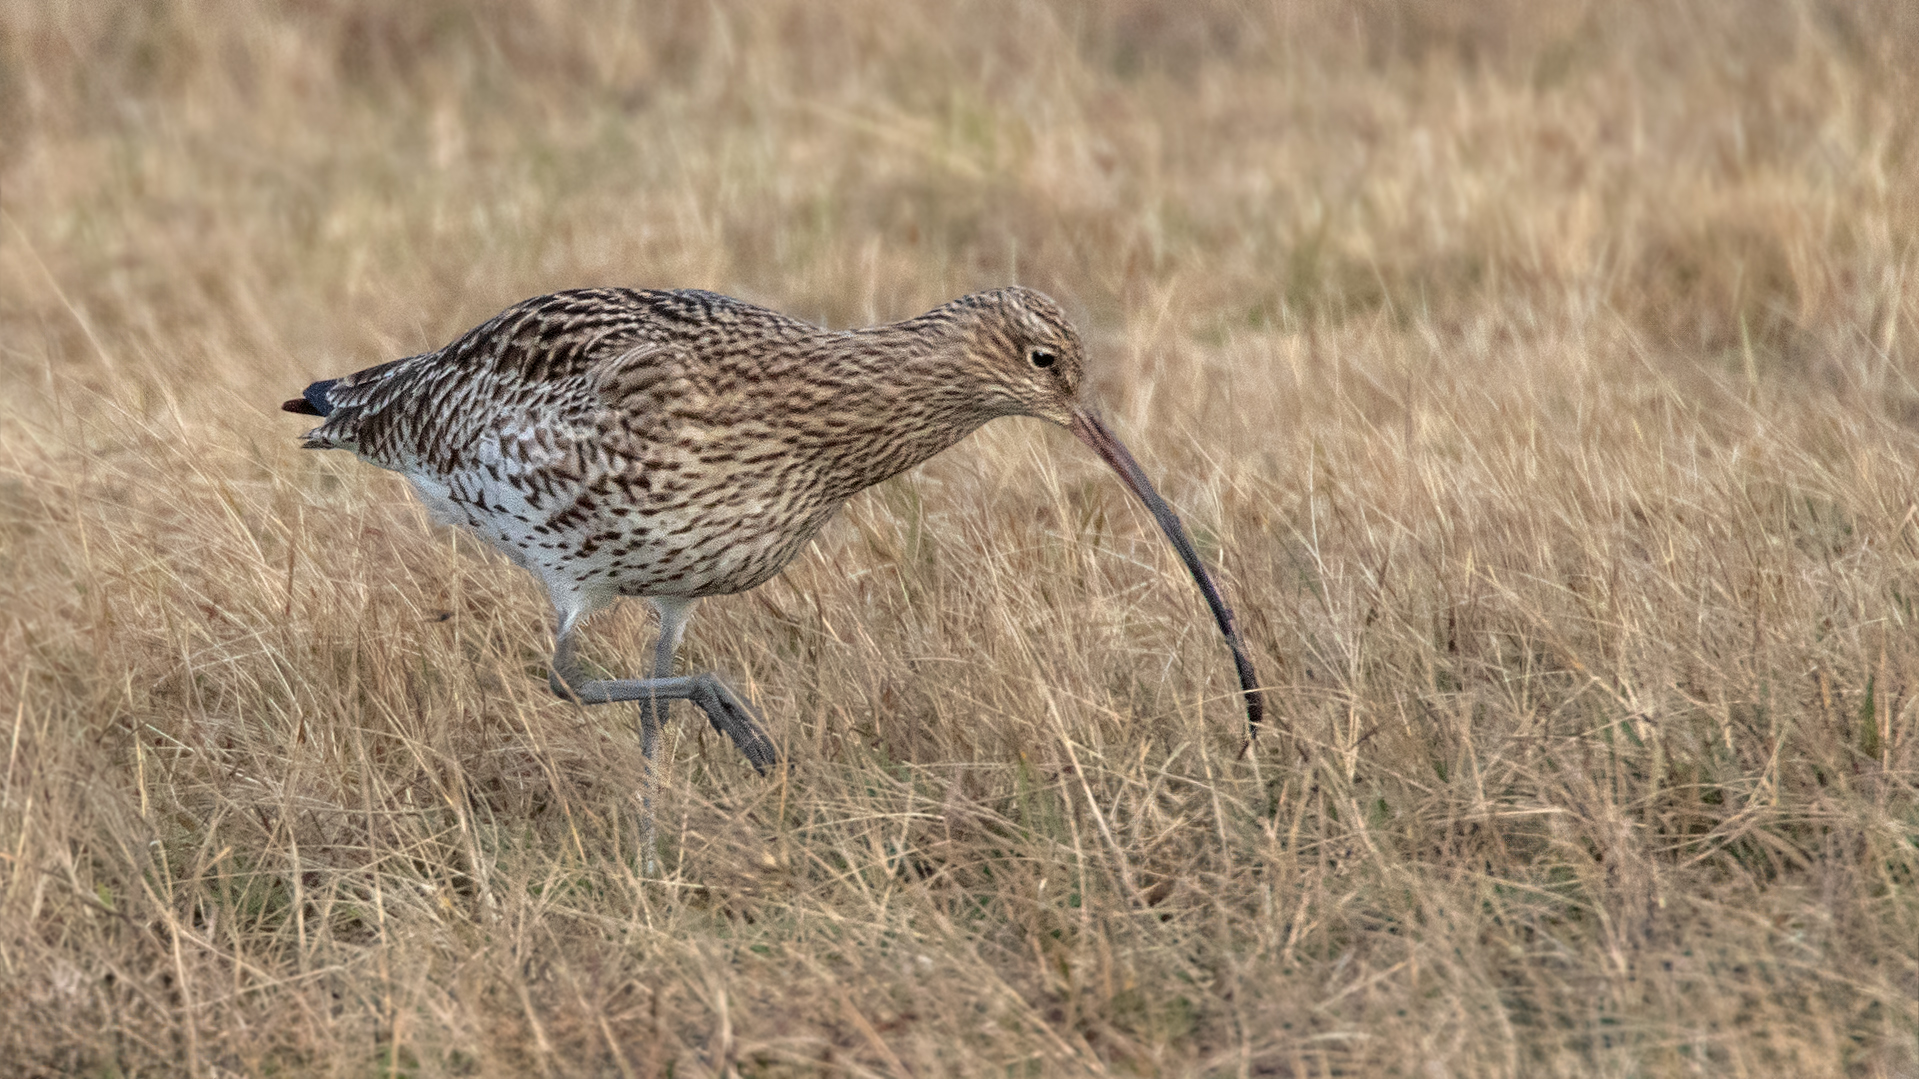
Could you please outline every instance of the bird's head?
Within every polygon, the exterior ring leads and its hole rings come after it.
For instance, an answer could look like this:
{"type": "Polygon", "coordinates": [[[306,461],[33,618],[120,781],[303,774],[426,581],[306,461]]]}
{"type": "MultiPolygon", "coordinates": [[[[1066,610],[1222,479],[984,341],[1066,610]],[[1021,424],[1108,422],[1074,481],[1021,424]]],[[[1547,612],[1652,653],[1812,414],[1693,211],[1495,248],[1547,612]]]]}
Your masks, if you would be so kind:
{"type": "Polygon", "coordinates": [[[988,408],[997,415],[1029,415],[1071,427],[1079,402],[1084,356],[1083,341],[1060,306],[1044,293],[1014,285],[972,294],[954,302],[964,327],[966,365],[986,395],[988,408]]]}

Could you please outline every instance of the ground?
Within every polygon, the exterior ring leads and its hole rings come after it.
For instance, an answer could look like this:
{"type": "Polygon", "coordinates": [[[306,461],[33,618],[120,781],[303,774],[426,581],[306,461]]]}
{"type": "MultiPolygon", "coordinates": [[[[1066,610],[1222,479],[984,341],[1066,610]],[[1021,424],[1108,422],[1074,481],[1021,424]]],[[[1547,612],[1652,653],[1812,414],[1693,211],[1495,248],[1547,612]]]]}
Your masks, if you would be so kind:
{"type": "MultiPolygon", "coordinates": [[[[0,730],[0,1072],[54,1075],[1913,1076],[1919,1069],[1919,120],[1919,10],[1897,0],[1244,3],[628,3],[171,0],[0,8],[0,730]],[[587,283],[715,288],[838,327],[908,316],[969,290],[1017,281],[1055,295],[1086,331],[1093,391],[1220,571],[1269,694],[1270,722],[1248,751],[1229,658],[1182,568],[1114,478],[1061,430],[1009,420],[857,500],[779,580],[701,608],[685,661],[725,671],[762,705],[791,767],[762,781],[682,705],[669,740],[663,880],[640,876],[632,811],[640,761],[631,710],[580,710],[546,694],[547,609],[530,578],[428,523],[394,476],[297,446],[304,422],[276,409],[309,381],[434,347],[521,297],[587,283]]],[[[637,603],[587,626],[594,663],[637,672],[651,627],[637,603]]]]}

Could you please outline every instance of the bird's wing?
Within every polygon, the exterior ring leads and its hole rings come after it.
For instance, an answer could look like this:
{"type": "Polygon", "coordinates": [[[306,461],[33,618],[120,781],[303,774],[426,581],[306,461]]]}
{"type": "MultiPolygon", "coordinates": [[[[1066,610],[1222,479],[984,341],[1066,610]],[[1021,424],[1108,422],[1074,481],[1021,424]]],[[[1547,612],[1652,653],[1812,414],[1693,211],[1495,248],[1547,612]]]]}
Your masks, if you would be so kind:
{"type": "Polygon", "coordinates": [[[581,290],[536,298],[510,308],[436,352],[390,362],[346,376],[327,388],[328,419],[307,436],[310,447],[351,449],[371,463],[404,471],[424,471],[446,475],[477,465],[485,448],[520,450],[531,466],[565,453],[564,445],[589,439],[614,401],[630,408],[668,388],[647,373],[667,349],[642,295],[621,290],[581,290]],[[601,388],[611,372],[611,390],[601,388]]]}

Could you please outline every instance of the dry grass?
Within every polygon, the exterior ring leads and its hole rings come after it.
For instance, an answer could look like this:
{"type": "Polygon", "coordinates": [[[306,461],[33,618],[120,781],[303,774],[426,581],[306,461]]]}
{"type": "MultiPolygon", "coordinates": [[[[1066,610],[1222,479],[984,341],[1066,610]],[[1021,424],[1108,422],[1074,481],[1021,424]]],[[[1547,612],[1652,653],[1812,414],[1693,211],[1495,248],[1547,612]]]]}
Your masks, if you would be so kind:
{"type": "MultiPolygon", "coordinates": [[[[1902,1075],[1919,1072],[1919,352],[1919,13],[1902,1],[1272,4],[622,4],[172,3],[0,7],[0,798],[0,1070],[10,1074],[792,1075],[1902,1075]],[[1060,296],[1089,332],[1100,395],[1225,574],[1276,708],[1272,733],[1243,761],[1229,661],[1180,569],[1114,480],[1063,434],[1010,421],[856,503],[781,580],[703,609],[689,657],[739,675],[792,757],[791,773],[765,783],[682,711],[666,786],[667,882],[635,875],[631,716],[574,710],[544,694],[545,608],[531,580],[426,525],[392,476],[293,448],[301,424],[273,408],[307,380],[436,345],[517,298],[585,282],[714,287],[839,325],[903,316],[969,289],[1016,280],[1060,296]]],[[[637,608],[591,626],[599,661],[632,668],[649,630],[637,608]]]]}

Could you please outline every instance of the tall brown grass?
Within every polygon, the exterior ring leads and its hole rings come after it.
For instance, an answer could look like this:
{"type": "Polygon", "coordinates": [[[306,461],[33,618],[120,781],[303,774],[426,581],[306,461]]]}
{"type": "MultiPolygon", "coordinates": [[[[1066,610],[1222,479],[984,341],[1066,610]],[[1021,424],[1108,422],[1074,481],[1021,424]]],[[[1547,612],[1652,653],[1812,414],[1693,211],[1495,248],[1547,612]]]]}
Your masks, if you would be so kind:
{"type": "MultiPolygon", "coordinates": [[[[0,1062],[6,1075],[1896,1075],[1919,1074],[1919,610],[1919,76],[1919,14],[1899,0],[1622,3],[618,3],[172,2],[0,7],[0,1062]],[[295,448],[300,423],[273,410],[307,380],[432,347],[521,297],[589,282],[716,288],[840,326],[908,315],[970,289],[1019,280],[1059,296],[1088,332],[1099,395],[1222,570],[1271,691],[1273,727],[1245,760],[1229,662],[1188,581],[1117,484],[1061,433],[1008,422],[857,501],[780,580],[701,611],[689,661],[739,674],[793,762],[767,783],[681,713],[665,787],[666,880],[636,874],[632,716],[571,708],[543,691],[547,612],[532,582],[467,542],[430,531],[392,476],[295,448]]],[[[634,668],[650,627],[635,609],[590,626],[599,663],[634,668]]]]}

